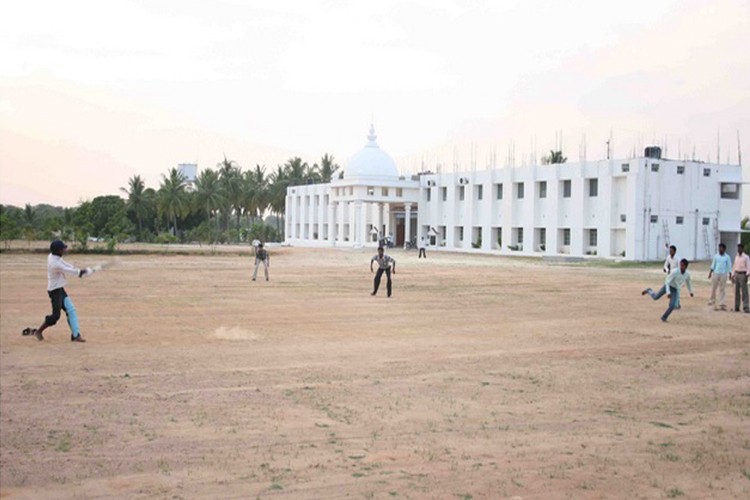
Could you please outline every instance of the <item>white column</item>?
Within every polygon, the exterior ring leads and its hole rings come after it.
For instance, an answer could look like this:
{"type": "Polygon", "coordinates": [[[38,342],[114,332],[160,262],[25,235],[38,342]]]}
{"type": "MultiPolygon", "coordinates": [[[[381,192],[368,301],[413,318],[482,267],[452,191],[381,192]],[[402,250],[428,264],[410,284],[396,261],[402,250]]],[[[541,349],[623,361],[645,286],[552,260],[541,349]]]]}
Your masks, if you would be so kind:
{"type": "Polygon", "coordinates": [[[407,242],[411,240],[411,203],[404,203],[405,210],[405,214],[404,245],[405,247],[407,242]]]}
{"type": "Polygon", "coordinates": [[[334,245],[336,238],[336,231],[335,231],[337,219],[336,214],[336,205],[331,201],[328,206],[328,239],[330,245],[334,245]]]}
{"type": "Polygon", "coordinates": [[[295,194],[292,199],[293,209],[293,220],[292,231],[294,239],[299,239],[300,236],[299,231],[300,211],[299,213],[300,207],[300,199],[298,194],[295,194]]]}
{"type": "Polygon", "coordinates": [[[318,227],[318,241],[324,240],[323,230],[326,217],[325,194],[318,194],[318,200],[319,200],[317,209],[318,209],[317,225],[318,227]]]}
{"type": "Polygon", "coordinates": [[[354,233],[354,245],[357,247],[361,247],[363,243],[362,235],[363,231],[362,222],[362,201],[354,202],[354,215],[353,219],[354,233]]]}
{"type": "Polygon", "coordinates": [[[347,203],[348,207],[347,213],[348,211],[349,229],[349,243],[353,245],[357,242],[355,240],[356,236],[355,230],[356,224],[356,219],[354,216],[355,208],[353,202],[347,203]]]}
{"type": "Polygon", "coordinates": [[[292,235],[291,229],[292,217],[292,211],[291,198],[288,194],[285,199],[284,226],[284,232],[285,240],[288,241],[291,239],[292,235]]]}
{"type": "Polygon", "coordinates": [[[378,231],[378,239],[382,238],[383,224],[383,203],[376,203],[376,227],[378,231]]]}
{"type": "Polygon", "coordinates": [[[344,235],[345,213],[345,206],[344,202],[340,201],[337,204],[337,208],[336,213],[337,211],[338,228],[337,235],[338,233],[337,239],[338,243],[344,243],[344,235]]]}

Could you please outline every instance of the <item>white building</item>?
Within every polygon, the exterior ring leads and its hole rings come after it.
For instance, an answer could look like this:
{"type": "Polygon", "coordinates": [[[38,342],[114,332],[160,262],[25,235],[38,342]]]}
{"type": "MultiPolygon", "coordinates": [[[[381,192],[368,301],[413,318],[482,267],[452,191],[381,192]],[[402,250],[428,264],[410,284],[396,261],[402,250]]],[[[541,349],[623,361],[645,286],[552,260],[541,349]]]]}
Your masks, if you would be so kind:
{"type": "Polygon", "coordinates": [[[434,249],[518,255],[594,255],[632,260],[656,260],[665,257],[664,243],[676,244],[680,256],[693,260],[710,258],[721,240],[731,249],[740,237],[742,167],[645,157],[625,159],[490,169],[473,172],[400,176],[394,160],[378,147],[372,126],[365,146],[346,166],[343,177],[327,184],[288,187],[286,203],[286,244],[305,246],[339,246],[350,247],[377,246],[379,236],[392,234],[397,246],[425,237],[434,249]]]}

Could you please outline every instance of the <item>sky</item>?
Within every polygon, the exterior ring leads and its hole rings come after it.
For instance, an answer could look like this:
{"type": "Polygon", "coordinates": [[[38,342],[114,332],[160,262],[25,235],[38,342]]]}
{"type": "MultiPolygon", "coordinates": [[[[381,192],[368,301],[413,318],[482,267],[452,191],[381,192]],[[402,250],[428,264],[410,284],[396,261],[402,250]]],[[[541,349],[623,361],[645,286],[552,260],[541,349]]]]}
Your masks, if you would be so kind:
{"type": "MultiPolygon", "coordinates": [[[[72,205],[102,194],[117,194],[133,175],[141,175],[149,187],[158,188],[162,174],[179,163],[190,162],[212,169],[226,156],[246,169],[260,165],[271,171],[294,155],[311,164],[328,152],[343,166],[364,145],[370,122],[374,122],[380,147],[392,155],[403,173],[439,167],[444,170],[527,164],[559,146],[570,160],[605,158],[607,138],[612,138],[614,157],[627,157],[651,144],[661,145],[667,155],[738,164],[738,134],[744,155],[744,179],[750,177],[750,0],[514,1],[387,0],[371,1],[310,0],[300,1],[181,0],[27,1],[4,4],[0,18],[0,203],[72,205]]],[[[743,211],[750,215],[750,190],[746,185],[743,211]]]]}

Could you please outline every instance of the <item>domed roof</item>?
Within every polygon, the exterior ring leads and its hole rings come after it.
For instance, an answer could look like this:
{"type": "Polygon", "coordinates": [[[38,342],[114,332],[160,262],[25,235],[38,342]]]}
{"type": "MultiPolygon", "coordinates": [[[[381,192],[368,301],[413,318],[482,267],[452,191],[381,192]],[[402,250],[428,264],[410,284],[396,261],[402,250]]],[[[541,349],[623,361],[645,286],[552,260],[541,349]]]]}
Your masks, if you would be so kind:
{"type": "Polygon", "coordinates": [[[393,159],[387,153],[380,149],[376,141],[377,136],[375,134],[374,128],[371,124],[368,137],[368,141],[363,149],[353,156],[346,167],[344,177],[348,179],[359,178],[395,178],[399,177],[399,172],[393,159]]]}

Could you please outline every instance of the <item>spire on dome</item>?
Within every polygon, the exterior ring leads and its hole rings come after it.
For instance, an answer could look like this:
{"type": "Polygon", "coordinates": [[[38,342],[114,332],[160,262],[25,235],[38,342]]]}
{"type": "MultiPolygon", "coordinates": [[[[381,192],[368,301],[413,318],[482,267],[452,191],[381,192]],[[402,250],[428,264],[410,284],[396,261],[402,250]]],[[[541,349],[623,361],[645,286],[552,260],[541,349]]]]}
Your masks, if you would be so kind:
{"type": "Polygon", "coordinates": [[[374,125],[371,123],[368,136],[367,135],[368,141],[368,146],[373,146],[377,147],[377,143],[376,142],[377,136],[375,133],[374,125]]]}

